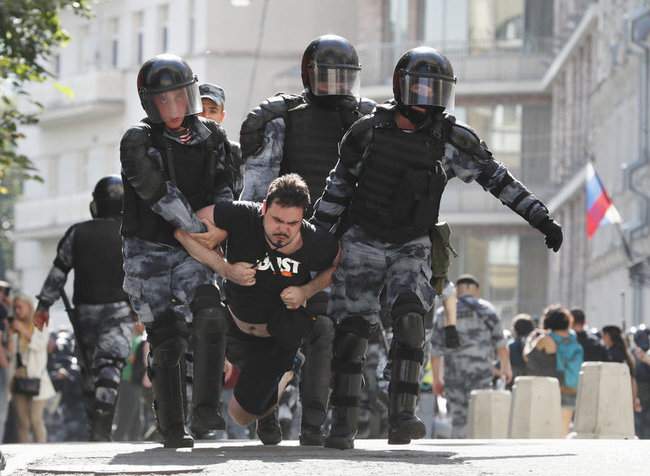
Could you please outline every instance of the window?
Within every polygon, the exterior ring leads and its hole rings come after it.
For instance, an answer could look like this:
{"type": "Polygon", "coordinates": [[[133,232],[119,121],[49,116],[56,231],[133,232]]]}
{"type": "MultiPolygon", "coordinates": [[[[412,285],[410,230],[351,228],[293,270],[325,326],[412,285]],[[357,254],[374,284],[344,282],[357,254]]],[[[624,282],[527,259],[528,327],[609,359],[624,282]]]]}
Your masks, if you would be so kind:
{"type": "Polygon", "coordinates": [[[92,63],[92,42],[90,36],[90,27],[87,25],[83,25],[79,31],[78,54],[78,72],[83,73],[87,72],[92,63]]]}
{"type": "Polygon", "coordinates": [[[521,168],[522,126],[522,104],[488,104],[490,105],[474,106],[466,108],[457,108],[455,112],[456,117],[470,125],[485,142],[498,160],[504,163],[513,174],[518,175],[521,168]]]}
{"type": "Polygon", "coordinates": [[[160,51],[165,52],[168,50],[169,24],[169,9],[168,5],[163,5],[159,7],[158,14],[159,35],[160,47],[160,51]]]}
{"type": "Polygon", "coordinates": [[[119,57],[119,18],[114,18],[109,21],[110,47],[110,51],[111,65],[114,69],[118,67],[119,57]]]}
{"type": "Polygon", "coordinates": [[[469,37],[470,47],[473,52],[477,52],[495,49],[510,48],[521,48],[524,34],[524,0],[495,0],[491,1],[479,0],[469,0],[469,37]]]}
{"type": "Polygon", "coordinates": [[[143,12],[135,12],[133,21],[134,27],[134,40],[136,47],[136,54],[135,59],[137,64],[139,65],[143,63],[144,47],[144,17],[143,12]]]}
{"type": "Polygon", "coordinates": [[[188,0],[188,11],[189,15],[188,20],[188,53],[193,53],[195,48],[195,32],[194,34],[195,26],[195,10],[196,6],[194,0],[188,0]]]}

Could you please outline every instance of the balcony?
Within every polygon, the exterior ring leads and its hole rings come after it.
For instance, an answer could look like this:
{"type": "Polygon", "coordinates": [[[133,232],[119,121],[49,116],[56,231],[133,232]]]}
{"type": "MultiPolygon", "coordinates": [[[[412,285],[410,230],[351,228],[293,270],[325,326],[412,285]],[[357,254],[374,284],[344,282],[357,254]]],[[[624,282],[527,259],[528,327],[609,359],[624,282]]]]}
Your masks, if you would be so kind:
{"type": "Polygon", "coordinates": [[[124,89],[124,74],[120,71],[94,71],[36,84],[31,89],[32,97],[44,105],[44,110],[40,117],[40,125],[46,126],[55,122],[58,124],[70,121],[80,121],[87,117],[102,117],[123,112],[125,107],[124,89]],[[67,94],[57,87],[57,83],[68,89],[71,94],[67,94]]]}

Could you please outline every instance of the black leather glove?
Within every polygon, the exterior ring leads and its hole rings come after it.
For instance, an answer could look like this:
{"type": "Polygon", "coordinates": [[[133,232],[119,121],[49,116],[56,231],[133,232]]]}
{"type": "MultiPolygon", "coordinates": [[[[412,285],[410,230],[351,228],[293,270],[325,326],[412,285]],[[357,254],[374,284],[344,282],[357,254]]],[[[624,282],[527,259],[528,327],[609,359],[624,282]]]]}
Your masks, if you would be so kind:
{"type": "Polygon", "coordinates": [[[561,225],[552,219],[548,217],[536,228],[546,236],[545,240],[546,246],[556,252],[560,249],[563,239],[563,234],[561,225]]]}
{"type": "Polygon", "coordinates": [[[459,336],[455,325],[450,325],[443,328],[444,333],[445,345],[446,348],[454,349],[460,346],[459,336]]]}

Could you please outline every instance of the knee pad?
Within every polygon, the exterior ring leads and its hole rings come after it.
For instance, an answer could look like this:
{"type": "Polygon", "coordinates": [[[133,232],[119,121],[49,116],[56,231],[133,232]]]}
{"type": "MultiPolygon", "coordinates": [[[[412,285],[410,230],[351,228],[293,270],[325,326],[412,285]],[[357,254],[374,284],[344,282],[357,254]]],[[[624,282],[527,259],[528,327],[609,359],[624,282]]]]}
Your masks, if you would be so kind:
{"type": "Polygon", "coordinates": [[[366,319],[361,316],[352,316],[344,319],[336,326],[336,335],[353,334],[356,336],[368,339],[372,333],[374,327],[366,319]]]}
{"type": "Polygon", "coordinates": [[[194,293],[194,297],[190,305],[191,312],[195,315],[205,309],[215,308],[223,305],[221,302],[221,298],[219,290],[215,285],[205,284],[197,287],[194,293]]]}
{"type": "Polygon", "coordinates": [[[94,398],[95,402],[95,408],[103,410],[111,410],[114,406],[116,402],[120,383],[121,372],[124,362],[122,359],[115,359],[108,357],[101,357],[96,363],[95,373],[96,373],[94,398]]]}
{"type": "Polygon", "coordinates": [[[165,340],[152,349],[152,364],[156,367],[173,367],[179,364],[185,357],[185,353],[187,345],[185,339],[178,337],[173,337],[165,340]]]}
{"type": "Polygon", "coordinates": [[[414,312],[410,312],[396,318],[393,328],[394,330],[394,336],[396,343],[399,347],[421,348],[424,343],[425,336],[424,319],[422,315],[414,312]]]}
{"type": "Polygon", "coordinates": [[[391,315],[394,321],[403,315],[410,313],[415,313],[423,315],[426,312],[419,297],[414,293],[408,292],[399,295],[392,306],[391,315]]]}
{"type": "Polygon", "coordinates": [[[184,318],[177,316],[173,311],[169,310],[157,319],[153,321],[150,325],[146,327],[147,333],[147,339],[151,344],[152,348],[155,348],[167,340],[179,338],[185,340],[189,337],[189,331],[184,318]]]}

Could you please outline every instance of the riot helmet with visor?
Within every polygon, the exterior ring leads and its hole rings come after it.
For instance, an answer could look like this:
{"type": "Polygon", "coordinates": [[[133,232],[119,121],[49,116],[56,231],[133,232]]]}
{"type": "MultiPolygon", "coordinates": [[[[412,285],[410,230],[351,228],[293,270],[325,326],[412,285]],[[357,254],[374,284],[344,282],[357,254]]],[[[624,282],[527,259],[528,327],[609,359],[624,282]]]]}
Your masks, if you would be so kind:
{"type": "Polygon", "coordinates": [[[358,97],[360,93],[360,74],[361,68],[357,52],[350,42],[342,37],[330,34],[321,36],[311,41],[305,50],[302,58],[301,73],[303,84],[307,92],[315,96],[347,96],[358,97]]]}
{"type": "Polygon", "coordinates": [[[140,69],[137,79],[137,87],[142,106],[150,120],[154,123],[164,123],[169,126],[171,124],[179,126],[186,116],[199,114],[202,110],[198,80],[187,63],[181,58],[175,55],[167,54],[162,54],[154,57],[145,62],[140,69]]]}
{"type": "Polygon", "coordinates": [[[399,106],[416,106],[429,109],[445,110],[450,113],[454,107],[456,77],[454,76],[453,67],[446,57],[431,47],[421,46],[405,52],[398,61],[395,68],[393,78],[393,90],[395,99],[399,106]]]}

